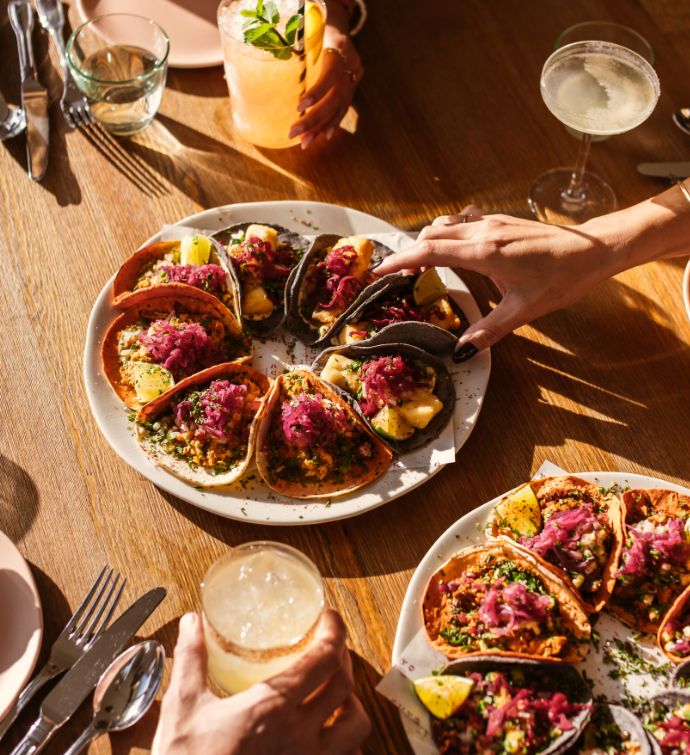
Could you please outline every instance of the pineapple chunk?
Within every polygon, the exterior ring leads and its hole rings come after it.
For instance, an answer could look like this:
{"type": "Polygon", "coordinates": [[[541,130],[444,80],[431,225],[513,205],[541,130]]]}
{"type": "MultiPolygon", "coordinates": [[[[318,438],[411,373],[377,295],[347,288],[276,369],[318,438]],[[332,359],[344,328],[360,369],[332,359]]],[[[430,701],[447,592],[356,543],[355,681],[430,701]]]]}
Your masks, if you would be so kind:
{"type": "Polygon", "coordinates": [[[265,319],[273,314],[274,306],[263,286],[257,284],[255,285],[245,285],[242,298],[242,312],[244,316],[250,319],[265,319]]]}
{"type": "Polygon", "coordinates": [[[320,375],[322,379],[345,390],[351,389],[352,379],[356,375],[353,370],[347,369],[350,365],[354,364],[354,360],[338,354],[332,354],[328,359],[320,375]]]}
{"type": "Polygon", "coordinates": [[[427,391],[419,390],[414,393],[414,398],[402,402],[399,408],[400,415],[413,427],[419,429],[425,428],[431,421],[443,408],[443,403],[433,394],[427,391]]]}
{"type": "Polygon", "coordinates": [[[410,437],[414,434],[415,429],[401,414],[397,407],[385,406],[376,413],[371,420],[371,424],[374,430],[383,437],[390,440],[399,441],[404,440],[410,437]]]}
{"type": "Polygon", "coordinates": [[[207,264],[210,257],[211,247],[211,243],[208,237],[201,235],[190,235],[183,238],[180,243],[180,263],[183,265],[190,265],[199,266],[207,264]]]}
{"type": "Polygon", "coordinates": [[[539,533],[542,526],[542,515],[540,506],[535,494],[530,485],[526,484],[506,497],[496,506],[495,513],[504,524],[519,535],[531,537],[539,533]]]}
{"type": "Polygon", "coordinates": [[[245,239],[249,239],[251,237],[256,237],[270,245],[274,249],[277,247],[278,241],[276,229],[266,226],[258,224],[251,224],[247,229],[245,233],[245,239]]]}
{"type": "Polygon", "coordinates": [[[346,324],[339,332],[333,340],[334,344],[339,345],[344,345],[360,342],[363,338],[358,332],[366,330],[366,323],[355,323],[351,324],[346,324]]]}
{"type": "Polygon", "coordinates": [[[172,375],[169,370],[161,366],[147,362],[134,362],[132,365],[133,381],[137,399],[140,403],[145,404],[172,388],[174,384],[174,380],[172,375]]]}
{"type": "Polygon", "coordinates": [[[358,278],[364,277],[370,267],[374,249],[373,242],[363,236],[353,236],[340,239],[332,248],[337,249],[346,246],[352,246],[356,254],[356,258],[351,267],[351,274],[358,278]]]}
{"type": "Polygon", "coordinates": [[[433,303],[446,295],[447,291],[446,287],[435,268],[430,268],[419,275],[413,287],[413,298],[415,303],[419,306],[425,306],[433,303]]]}
{"type": "Polygon", "coordinates": [[[443,297],[434,304],[433,311],[429,318],[429,323],[436,326],[450,331],[459,329],[461,326],[461,322],[459,318],[453,310],[447,297],[443,297]]]}
{"type": "Polygon", "coordinates": [[[438,675],[418,679],[413,682],[415,691],[420,700],[433,716],[440,719],[448,718],[460,708],[466,701],[474,685],[473,680],[465,677],[453,675],[438,675]]]}

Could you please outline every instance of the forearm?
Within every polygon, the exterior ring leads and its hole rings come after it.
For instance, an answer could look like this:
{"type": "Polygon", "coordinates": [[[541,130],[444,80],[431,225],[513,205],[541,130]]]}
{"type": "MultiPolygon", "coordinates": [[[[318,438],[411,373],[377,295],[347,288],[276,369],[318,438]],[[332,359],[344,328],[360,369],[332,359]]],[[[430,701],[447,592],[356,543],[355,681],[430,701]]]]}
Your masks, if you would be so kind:
{"type": "Polygon", "coordinates": [[[608,261],[609,273],[613,275],[629,268],[655,260],[690,254],[690,203],[678,185],[665,192],[631,207],[591,220],[580,227],[584,233],[590,233],[605,244],[610,250],[608,261]]]}

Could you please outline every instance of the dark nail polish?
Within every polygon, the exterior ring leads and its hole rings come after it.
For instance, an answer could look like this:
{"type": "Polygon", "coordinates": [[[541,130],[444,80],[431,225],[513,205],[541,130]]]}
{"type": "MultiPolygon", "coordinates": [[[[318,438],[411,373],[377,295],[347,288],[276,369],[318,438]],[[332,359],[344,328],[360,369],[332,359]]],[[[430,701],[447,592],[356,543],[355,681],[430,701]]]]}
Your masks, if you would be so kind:
{"type": "Polygon", "coordinates": [[[473,357],[478,351],[477,347],[470,342],[468,342],[458,349],[455,350],[452,357],[454,362],[457,363],[463,362],[473,357]]]}

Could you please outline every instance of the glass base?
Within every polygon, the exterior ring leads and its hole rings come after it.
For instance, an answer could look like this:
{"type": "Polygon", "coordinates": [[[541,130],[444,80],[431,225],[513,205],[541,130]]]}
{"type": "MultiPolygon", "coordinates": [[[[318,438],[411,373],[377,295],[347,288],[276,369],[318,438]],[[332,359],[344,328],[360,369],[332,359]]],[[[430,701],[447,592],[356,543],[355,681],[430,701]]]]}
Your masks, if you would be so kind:
{"type": "Polygon", "coordinates": [[[558,168],[543,173],[531,187],[528,199],[530,208],[535,217],[542,222],[550,224],[569,225],[579,224],[597,216],[613,211],[616,206],[616,198],[611,186],[596,174],[586,171],[584,175],[582,196],[578,199],[570,199],[565,193],[570,183],[573,168],[558,168]]]}

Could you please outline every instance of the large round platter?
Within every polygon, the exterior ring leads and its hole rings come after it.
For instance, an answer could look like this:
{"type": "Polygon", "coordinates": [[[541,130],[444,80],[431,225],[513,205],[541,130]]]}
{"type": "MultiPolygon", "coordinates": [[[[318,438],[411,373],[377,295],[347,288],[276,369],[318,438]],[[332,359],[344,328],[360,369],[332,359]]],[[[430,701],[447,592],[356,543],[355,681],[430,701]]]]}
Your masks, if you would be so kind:
{"type": "MultiPolygon", "coordinates": [[[[490,512],[503,497],[503,493],[494,499],[478,507],[461,518],[445,531],[431,547],[413,574],[404,599],[396,631],[392,655],[394,666],[401,661],[405,649],[423,627],[420,603],[429,580],[442,564],[463,548],[485,542],[484,528],[490,512]]],[[[636,488],[667,488],[690,495],[690,489],[656,478],[642,475],[611,472],[571,472],[576,476],[603,487],[636,488]]],[[[594,685],[593,690],[595,694],[603,694],[611,700],[621,699],[627,690],[622,681],[614,681],[609,675],[610,668],[599,647],[593,647],[587,659],[576,666],[585,672],[594,685]]],[[[428,755],[437,751],[429,737],[424,737],[413,720],[402,714],[401,719],[408,738],[416,755],[428,755]]],[[[609,614],[602,613],[597,624],[597,629],[601,638],[597,645],[605,643],[608,638],[629,638],[634,632],[609,614]]],[[[649,660],[659,666],[666,660],[654,648],[649,648],[649,660]]],[[[652,684],[643,679],[641,694],[645,696],[652,694],[652,684]]],[[[401,684],[410,685],[401,675],[401,684]]]]}
{"type": "Polygon", "coordinates": [[[0,720],[7,714],[17,697],[28,681],[34,668],[40,651],[43,632],[43,620],[39,595],[30,568],[13,543],[4,533],[0,532],[0,613],[3,617],[3,625],[0,646],[0,720]]]}
{"type": "MultiPolygon", "coordinates": [[[[112,278],[105,285],[94,305],[88,325],[84,355],[84,379],[90,407],[100,429],[114,450],[133,468],[163,490],[202,509],[233,519],[274,525],[309,524],[337,520],[357,515],[400,497],[427,481],[443,467],[408,468],[398,461],[376,482],[349,495],[305,503],[282,497],[272,492],[250,472],[248,478],[236,485],[209,490],[197,489],[152,464],[137,445],[126,409],[114,394],[102,372],[100,360],[100,345],[106,329],[118,312],[110,302],[112,278]]],[[[305,235],[315,235],[326,232],[347,235],[357,234],[400,233],[395,227],[378,218],[349,208],[314,202],[265,202],[230,205],[212,209],[181,220],[176,224],[212,232],[246,220],[279,224],[305,235]]],[[[457,400],[454,421],[456,452],[466,441],[478,419],[490,372],[490,354],[484,351],[455,371],[457,400]]],[[[255,340],[254,367],[273,377],[295,363],[310,364],[313,352],[303,353],[305,348],[287,333],[281,333],[264,343],[255,340]]],[[[463,281],[451,271],[447,271],[447,284],[451,295],[465,312],[471,323],[480,318],[480,311],[463,281]]],[[[141,244],[152,243],[160,238],[157,234],[141,244]]]]}

